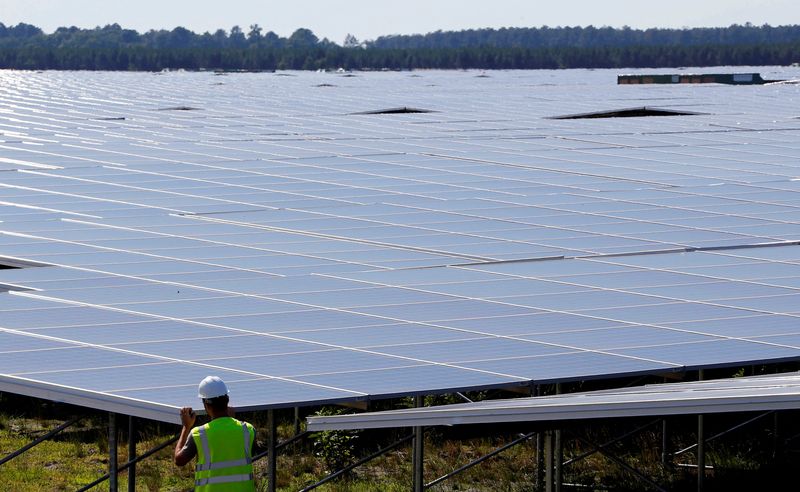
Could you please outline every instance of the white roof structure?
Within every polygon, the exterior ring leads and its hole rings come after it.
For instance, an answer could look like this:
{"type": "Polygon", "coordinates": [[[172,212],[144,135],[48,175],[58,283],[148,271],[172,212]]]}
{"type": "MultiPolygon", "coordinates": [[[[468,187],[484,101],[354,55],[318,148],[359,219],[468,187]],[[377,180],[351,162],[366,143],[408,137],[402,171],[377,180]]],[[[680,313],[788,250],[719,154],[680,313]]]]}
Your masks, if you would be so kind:
{"type": "MultiPolygon", "coordinates": [[[[197,403],[197,383],[210,373],[225,379],[237,409],[254,410],[564,381],[608,378],[800,359],[800,122],[797,104],[800,86],[616,86],[614,71],[576,71],[453,72],[365,73],[354,77],[315,73],[248,74],[168,73],[0,72],[0,264],[25,268],[0,270],[0,390],[177,423],[177,408],[197,403]],[[637,107],[699,113],[685,116],[560,120],[551,117],[637,107]],[[364,114],[390,108],[424,108],[428,113],[364,114]]],[[[765,78],[798,78],[800,68],[762,68],[765,78]]]]}
{"type": "Polygon", "coordinates": [[[314,431],[472,424],[563,421],[627,417],[685,415],[796,409],[800,406],[800,373],[789,373],[776,375],[681,383],[664,383],[632,388],[504,400],[492,400],[470,403],[334,416],[307,417],[308,431],[314,431]]]}

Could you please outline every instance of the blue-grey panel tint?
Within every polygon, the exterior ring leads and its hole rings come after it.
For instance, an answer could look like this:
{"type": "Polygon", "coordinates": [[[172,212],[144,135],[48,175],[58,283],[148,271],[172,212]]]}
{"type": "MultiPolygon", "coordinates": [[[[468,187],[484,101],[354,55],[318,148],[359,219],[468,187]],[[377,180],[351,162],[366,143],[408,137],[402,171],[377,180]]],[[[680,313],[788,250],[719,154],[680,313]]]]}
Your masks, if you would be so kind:
{"type": "Polygon", "coordinates": [[[680,330],[641,326],[632,326],[630,327],[614,327],[610,328],[556,333],[529,335],[521,335],[520,338],[539,342],[555,344],[562,346],[592,350],[614,351],[621,348],[647,346],[657,346],[685,342],[694,342],[714,339],[713,337],[680,330]]]}
{"type": "MultiPolygon", "coordinates": [[[[229,388],[231,400],[236,402],[237,408],[244,409],[251,407],[257,408],[267,406],[285,407],[297,403],[312,403],[329,400],[350,400],[363,396],[356,392],[344,390],[318,385],[305,384],[277,379],[246,379],[238,380],[229,378],[226,382],[229,388]]],[[[168,388],[148,387],[141,389],[127,389],[113,392],[117,395],[128,398],[146,399],[150,401],[156,401],[176,407],[187,406],[201,406],[197,394],[197,384],[193,383],[168,388]]]]}
{"type": "Polygon", "coordinates": [[[230,316],[240,314],[275,313],[283,312],[300,311],[307,309],[307,307],[291,303],[250,297],[230,296],[204,299],[177,301],[130,303],[116,304],[115,307],[135,312],[160,316],[189,319],[196,318],[230,316]]]}
{"type": "Polygon", "coordinates": [[[75,370],[81,370],[89,368],[110,367],[128,365],[142,364],[159,360],[154,358],[128,354],[122,352],[89,347],[74,346],[67,348],[44,349],[38,352],[27,352],[23,351],[6,353],[0,359],[0,372],[13,375],[21,375],[52,371],[75,370]]]}
{"type": "Polygon", "coordinates": [[[452,389],[479,388],[503,385],[519,384],[525,379],[511,376],[496,375],[490,372],[474,371],[446,366],[430,365],[408,367],[366,372],[350,372],[339,374],[308,376],[297,378],[303,381],[325,385],[336,385],[345,386],[368,394],[384,394],[389,395],[414,393],[420,388],[445,378],[449,381],[452,389]]]}
{"type": "Polygon", "coordinates": [[[715,306],[706,304],[688,303],[670,303],[639,307],[609,308],[591,310],[583,313],[603,318],[636,323],[663,323],[685,321],[702,320],[744,316],[749,313],[745,310],[715,306]]]}
{"type": "Polygon", "coordinates": [[[514,306],[492,302],[477,302],[465,300],[454,300],[452,301],[436,302],[412,305],[400,305],[358,308],[357,311],[361,313],[390,318],[416,322],[427,321],[431,322],[457,319],[505,316],[536,313],[534,309],[514,306]]]}
{"type": "Polygon", "coordinates": [[[380,370],[388,368],[405,367],[423,365],[425,361],[413,360],[408,358],[387,356],[366,351],[327,348],[320,345],[315,352],[274,354],[267,357],[262,356],[240,357],[227,360],[219,359],[204,359],[203,362],[216,365],[220,364],[233,369],[296,379],[316,375],[326,375],[335,376],[355,370],[359,371],[380,370]]]}
{"type": "Polygon", "coordinates": [[[714,341],[695,343],[684,343],[667,346],[616,350],[617,353],[638,357],[660,360],[666,360],[689,367],[698,367],[729,363],[732,360],[737,360],[743,363],[752,362],[760,362],[768,360],[797,359],[800,355],[800,348],[791,348],[738,340],[718,340],[714,341]]]}
{"type": "Polygon", "coordinates": [[[102,324],[48,328],[28,330],[32,333],[45,336],[103,345],[179,340],[200,339],[231,335],[229,330],[170,320],[161,320],[153,321],[148,318],[144,321],[109,324],[102,324]]]}
{"type": "Polygon", "coordinates": [[[779,334],[800,333],[800,317],[777,315],[767,315],[756,313],[749,313],[749,316],[738,318],[713,319],[709,320],[672,323],[665,323],[665,325],[683,330],[724,336],[739,337],[754,337],[779,334]]]}
{"type": "Polygon", "coordinates": [[[33,330],[42,328],[93,325],[112,326],[118,323],[136,322],[151,319],[147,317],[131,313],[124,313],[82,306],[52,309],[22,310],[3,312],[0,321],[0,327],[21,330],[33,330]]]}
{"type": "Polygon", "coordinates": [[[380,352],[406,357],[436,362],[460,365],[466,361],[490,359],[501,359],[537,355],[545,355],[565,352],[562,348],[550,345],[504,338],[485,337],[469,340],[450,341],[446,344],[447,350],[442,350],[444,343],[426,343],[388,346],[380,348],[380,352]]]}
{"type": "Polygon", "coordinates": [[[381,346],[407,343],[410,339],[420,343],[431,342],[442,342],[472,338],[476,334],[461,330],[409,323],[398,323],[383,325],[347,328],[315,329],[308,329],[304,331],[292,331],[282,332],[283,335],[297,339],[323,343],[327,343],[358,348],[371,348],[378,351],[381,346]]]}
{"type": "Polygon", "coordinates": [[[279,333],[309,330],[380,325],[388,323],[385,318],[333,310],[311,309],[310,310],[250,315],[237,315],[209,318],[195,318],[194,321],[261,333],[279,333]]]}
{"type": "Polygon", "coordinates": [[[590,329],[624,326],[625,323],[586,316],[574,315],[566,313],[538,313],[540,314],[519,315],[490,318],[451,320],[438,323],[439,325],[475,331],[483,333],[499,335],[518,335],[542,333],[556,333],[590,329]]]}
{"type": "MultiPolygon", "coordinates": [[[[29,385],[105,406],[113,396],[92,394],[97,390],[128,397],[122,408],[197,405],[196,380],[213,371],[230,381],[236,407],[255,408],[546,381],[604,377],[795,358],[800,277],[800,182],[796,181],[800,149],[794,138],[800,122],[781,85],[760,94],[711,86],[694,92],[675,86],[658,87],[658,94],[614,85],[614,73],[600,70],[579,75],[541,71],[495,72],[481,79],[464,73],[370,74],[336,79],[336,89],[316,87],[333,75],[316,73],[231,75],[221,86],[212,73],[150,74],[69,72],[4,74],[0,111],[6,124],[1,147],[0,265],[45,261],[59,266],[0,269],[0,376],[24,373],[47,386],[29,385]],[[616,108],[666,105],[671,101],[705,114],[693,117],[556,120],[547,117],[616,108]],[[398,105],[397,94],[413,95],[416,106],[437,112],[390,116],[353,114],[398,105]],[[546,86],[546,97],[531,98],[531,88],[546,86]],[[158,111],[184,104],[198,111],[158,111]]],[[[791,70],[775,69],[775,78],[797,78],[791,70]]]]}
{"type": "Polygon", "coordinates": [[[667,371],[681,366],[663,362],[591,352],[574,352],[572,353],[562,353],[552,356],[526,357],[465,363],[464,366],[483,370],[488,370],[517,375],[536,381],[558,380],[566,377],[570,379],[591,378],[599,375],[596,367],[603,367],[605,376],[644,372],[667,371]]]}

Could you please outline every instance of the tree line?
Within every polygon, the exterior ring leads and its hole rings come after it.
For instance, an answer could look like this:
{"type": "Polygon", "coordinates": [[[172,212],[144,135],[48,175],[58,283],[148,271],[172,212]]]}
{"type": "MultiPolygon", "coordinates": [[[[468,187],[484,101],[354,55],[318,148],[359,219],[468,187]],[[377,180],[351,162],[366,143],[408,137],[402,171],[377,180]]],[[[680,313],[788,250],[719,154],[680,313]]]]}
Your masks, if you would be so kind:
{"type": "Polygon", "coordinates": [[[561,27],[481,29],[473,29],[454,32],[439,31],[427,34],[382,36],[373,41],[367,41],[366,46],[377,48],[456,48],[486,46],[539,48],[544,47],[576,47],[589,48],[598,46],[607,47],[736,45],[760,45],[793,43],[800,40],[800,25],[774,26],[767,25],[757,26],[748,23],[744,25],[735,24],[728,27],[673,29],[659,28],[641,29],[602,27],[561,27]]]}
{"type": "Polygon", "coordinates": [[[432,33],[425,35],[380,37],[373,41],[360,42],[350,34],[341,45],[318,37],[309,29],[299,29],[286,38],[253,24],[247,32],[239,27],[198,34],[182,27],[143,33],[113,25],[88,29],[61,27],[49,35],[29,24],[6,26],[0,22],[0,68],[19,69],[100,70],[135,70],[156,71],[164,69],[273,70],[285,69],[310,70],[343,68],[354,70],[399,69],[534,69],[656,67],[731,65],[786,65],[800,61],[800,26],[768,26],[736,25],[725,28],[639,30],[589,27],[583,28],[488,29],[432,33]]]}

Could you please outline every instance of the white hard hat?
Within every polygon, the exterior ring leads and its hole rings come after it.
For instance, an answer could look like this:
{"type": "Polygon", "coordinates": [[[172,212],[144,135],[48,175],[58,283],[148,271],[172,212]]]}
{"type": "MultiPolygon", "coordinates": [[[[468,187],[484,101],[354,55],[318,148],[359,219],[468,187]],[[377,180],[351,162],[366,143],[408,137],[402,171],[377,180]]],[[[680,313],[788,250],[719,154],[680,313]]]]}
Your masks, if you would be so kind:
{"type": "Polygon", "coordinates": [[[209,399],[223,396],[228,394],[228,389],[226,385],[222,380],[222,379],[216,376],[208,376],[200,382],[198,389],[198,396],[202,399],[209,399]]]}

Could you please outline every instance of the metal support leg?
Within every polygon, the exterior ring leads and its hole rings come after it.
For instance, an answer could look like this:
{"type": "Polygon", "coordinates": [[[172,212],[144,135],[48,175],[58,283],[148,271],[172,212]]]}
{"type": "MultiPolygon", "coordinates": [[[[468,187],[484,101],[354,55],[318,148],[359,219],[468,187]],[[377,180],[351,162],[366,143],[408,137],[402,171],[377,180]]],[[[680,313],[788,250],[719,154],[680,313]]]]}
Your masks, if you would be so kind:
{"type": "MultiPolygon", "coordinates": [[[[167,447],[173,444],[178,440],[180,435],[178,434],[172,438],[140,455],[132,461],[130,461],[118,467],[117,472],[122,471],[134,464],[140,462],[167,447]]],[[[98,485],[110,479],[110,475],[108,473],[97,479],[91,483],[78,489],[77,492],[86,492],[94,488],[98,485]]]]}
{"type": "Polygon", "coordinates": [[[562,466],[563,460],[563,448],[562,431],[557,429],[554,433],[554,472],[553,470],[554,478],[554,488],[555,492],[561,492],[563,480],[563,470],[562,466]]]}
{"type": "MultiPolygon", "coordinates": [[[[536,435],[536,463],[534,479],[535,486],[535,490],[542,490],[544,483],[544,436],[542,432],[538,432],[536,435]]],[[[541,386],[537,384],[533,384],[531,387],[531,396],[540,396],[541,390],[541,386]]]]}
{"type": "Polygon", "coordinates": [[[661,460],[662,466],[667,466],[669,458],[668,445],[669,438],[668,437],[668,429],[667,420],[663,418],[662,423],[662,445],[661,460]]]}
{"type": "Polygon", "coordinates": [[[301,432],[300,410],[299,407],[294,407],[294,435],[296,436],[300,434],[301,432]]]}
{"type": "MultiPolygon", "coordinates": [[[[563,480],[562,466],[563,460],[563,448],[562,431],[558,428],[554,434],[554,480],[555,492],[561,492],[563,480]]],[[[561,394],[563,390],[560,383],[556,385],[556,394],[561,394]]]]}
{"type": "MultiPolygon", "coordinates": [[[[704,424],[704,415],[700,414],[698,415],[697,446],[697,488],[698,492],[703,492],[704,488],[705,472],[705,447],[704,424]]],[[[704,380],[704,370],[700,369],[698,372],[698,380],[704,380]]]]}
{"type": "Polygon", "coordinates": [[[554,456],[553,435],[552,431],[546,431],[544,438],[545,481],[545,492],[554,492],[554,485],[553,487],[554,479],[553,472],[554,456]]]}
{"type": "Polygon", "coordinates": [[[277,440],[277,425],[274,410],[268,410],[268,463],[267,467],[268,483],[267,492],[276,492],[277,466],[276,446],[277,440]]]}
{"type": "MultiPolygon", "coordinates": [[[[716,439],[726,435],[732,432],[748,425],[772,413],[772,411],[769,411],[752,418],[746,421],[736,425],[724,431],[718,433],[710,437],[705,439],[705,443],[708,443],[716,439]]],[[[673,453],[673,456],[679,456],[689,451],[694,450],[697,446],[697,444],[693,444],[685,448],[678,450],[673,453]]]]}
{"type": "Polygon", "coordinates": [[[414,492],[422,492],[424,489],[424,427],[414,427],[413,468],[413,488],[414,492]]]}
{"type": "Polygon", "coordinates": [[[539,432],[536,437],[536,471],[535,478],[536,490],[542,490],[544,482],[545,458],[545,441],[543,432],[539,432]]]}
{"type": "Polygon", "coordinates": [[[775,411],[773,418],[773,459],[778,458],[782,452],[780,444],[779,433],[779,412],[775,411]]]}
{"type": "Polygon", "coordinates": [[[116,414],[112,412],[109,415],[108,446],[109,460],[108,464],[109,468],[109,492],[117,492],[118,488],[118,470],[117,451],[117,435],[116,414]]]}
{"type": "MultiPolygon", "coordinates": [[[[413,444],[412,462],[413,470],[413,488],[414,492],[422,492],[424,489],[424,427],[420,426],[413,428],[414,439],[413,444]]],[[[415,399],[415,407],[423,407],[423,397],[418,395],[415,399]]]]}
{"type": "Polygon", "coordinates": [[[698,492],[703,492],[704,488],[705,470],[705,448],[704,425],[704,415],[700,414],[698,417],[697,444],[697,488],[698,492]]]}
{"type": "MultiPolygon", "coordinates": [[[[136,422],[135,417],[129,415],[128,430],[128,462],[130,462],[136,458],[136,444],[137,440],[136,429],[136,422]]],[[[128,492],[136,492],[136,465],[134,461],[128,468],[128,492]]]]}

